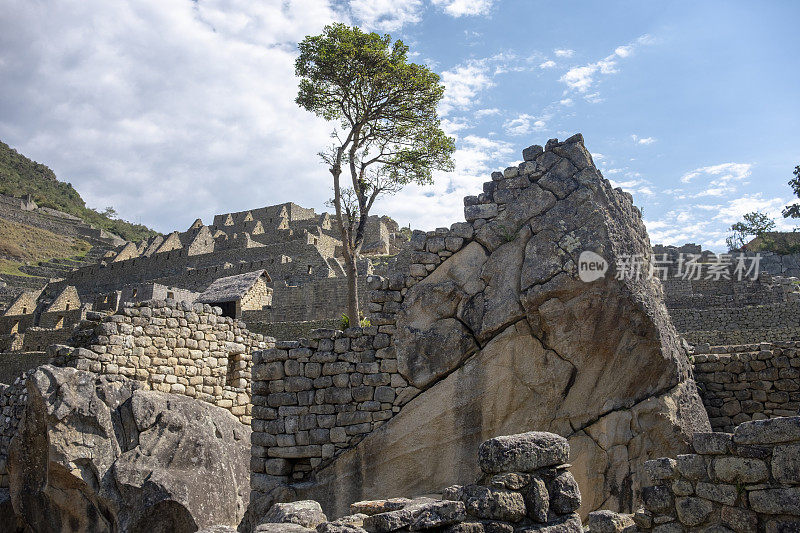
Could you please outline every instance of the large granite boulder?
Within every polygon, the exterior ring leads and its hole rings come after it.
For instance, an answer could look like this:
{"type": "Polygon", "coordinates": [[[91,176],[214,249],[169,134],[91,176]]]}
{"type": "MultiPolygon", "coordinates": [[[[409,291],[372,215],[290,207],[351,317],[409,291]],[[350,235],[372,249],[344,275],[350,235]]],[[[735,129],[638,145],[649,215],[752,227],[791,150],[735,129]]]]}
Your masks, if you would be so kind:
{"type": "Polygon", "coordinates": [[[191,398],[141,389],[139,382],[102,376],[72,368],[60,368],[44,365],[27,380],[28,401],[18,435],[12,439],[9,456],[10,491],[14,509],[27,526],[36,531],[77,531],[188,532],[214,525],[237,526],[243,515],[249,498],[249,429],[226,410],[191,398]]]}
{"type": "Polygon", "coordinates": [[[420,392],[399,414],[316,474],[317,484],[303,495],[321,501],[327,512],[345,513],[347,503],[366,497],[424,494],[444,485],[470,483],[478,473],[472,460],[481,442],[492,436],[538,431],[558,433],[569,441],[571,463],[583,497],[582,516],[599,507],[631,512],[640,469],[645,460],[687,452],[693,432],[709,430],[708,419],[696,389],[688,359],[664,306],[660,282],[648,276],[650,245],[643,221],[629,194],[612,187],[596,168],[580,134],[562,142],[526,150],[524,163],[495,174],[481,196],[470,200],[464,212],[473,226],[473,239],[407,290],[396,316],[395,347],[399,373],[420,392]],[[581,256],[595,258],[593,276],[580,276],[581,256]]]}

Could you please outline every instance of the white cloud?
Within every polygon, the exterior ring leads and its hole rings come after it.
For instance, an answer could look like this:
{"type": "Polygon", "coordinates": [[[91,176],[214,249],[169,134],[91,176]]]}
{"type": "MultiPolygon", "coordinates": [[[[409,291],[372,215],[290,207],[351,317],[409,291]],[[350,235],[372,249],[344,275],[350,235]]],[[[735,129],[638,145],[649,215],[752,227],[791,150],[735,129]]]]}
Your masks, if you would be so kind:
{"type": "Polygon", "coordinates": [[[543,130],[546,126],[546,122],[540,118],[538,118],[528,114],[521,114],[513,119],[506,120],[503,125],[505,132],[509,135],[517,136],[527,134],[536,131],[543,130]]]}
{"type": "Polygon", "coordinates": [[[501,111],[497,108],[487,108],[483,109],[476,110],[474,114],[476,118],[481,118],[486,116],[499,115],[501,111]]]}
{"type": "Polygon", "coordinates": [[[468,16],[485,15],[489,14],[495,0],[432,0],[433,4],[443,9],[449,15],[455,17],[468,16]]]}
{"type": "Polygon", "coordinates": [[[586,66],[574,67],[562,76],[561,81],[567,84],[569,88],[582,92],[586,92],[591,86],[594,81],[593,77],[598,69],[597,64],[591,64],[586,66]]]}
{"type": "Polygon", "coordinates": [[[423,7],[422,0],[350,0],[350,8],[353,16],[365,30],[396,31],[406,25],[418,23],[421,19],[423,7]]]}
{"type": "MultiPolygon", "coordinates": [[[[650,197],[654,196],[655,194],[650,184],[647,180],[639,179],[631,179],[623,181],[619,181],[608,178],[613,187],[618,187],[634,195],[634,196],[639,195],[650,197]]],[[[636,173],[627,173],[626,176],[635,178],[639,175],[636,173]]],[[[617,172],[607,171],[606,174],[614,174],[617,172]]]]}
{"type": "Polygon", "coordinates": [[[441,73],[441,79],[446,88],[444,97],[439,107],[440,114],[444,116],[454,109],[468,109],[479,102],[478,96],[480,92],[493,86],[494,83],[488,73],[488,67],[485,62],[474,61],[469,63],[457,66],[441,73]]]}
{"type": "Polygon", "coordinates": [[[699,177],[703,178],[713,185],[726,185],[735,181],[742,181],[750,176],[752,172],[752,164],[746,163],[735,163],[731,162],[716,165],[701,167],[693,170],[684,174],[681,178],[681,183],[689,183],[699,177]]]}
{"type": "Polygon", "coordinates": [[[543,62],[538,66],[543,69],[554,68],[556,65],[555,61],[551,60],[548,60],[543,62]]]}
{"type": "Polygon", "coordinates": [[[786,199],[776,198],[766,198],[760,193],[755,193],[728,200],[729,201],[714,204],[700,203],[694,204],[690,203],[669,211],[656,220],[646,220],[646,224],[652,243],[680,245],[690,242],[697,243],[715,251],[723,251],[727,249],[725,240],[730,234],[730,225],[740,220],[745,213],[756,211],[763,212],[776,221],[776,230],[789,231],[793,226],[781,216],[781,209],[786,203],[786,199]]]}
{"type": "Polygon", "coordinates": [[[559,101],[560,105],[567,107],[572,106],[573,104],[573,100],[570,98],[564,98],[559,101]]]}
{"type": "Polygon", "coordinates": [[[447,135],[454,136],[460,131],[467,129],[470,127],[465,118],[464,117],[452,118],[454,119],[445,118],[441,120],[441,128],[447,135]]]}
{"type": "Polygon", "coordinates": [[[554,54],[558,57],[567,58],[572,57],[574,54],[574,50],[570,49],[556,49],[555,51],[554,49],[554,54]]]}
{"type": "Polygon", "coordinates": [[[655,138],[651,137],[646,137],[642,138],[634,134],[630,136],[634,142],[635,143],[641,145],[648,145],[652,144],[657,141],[656,140],[655,138]]]}
{"type": "Polygon", "coordinates": [[[632,52],[633,48],[630,44],[625,46],[621,46],[616,48],[614,52],[615,54],[616,55],[622,58],[628,57],[632,52]]]}
{"type": "Polygon", "coordinates": [[[294,104],[297,87],[294,74],[295,42],[343,16],[317,0],[265,3],[240,0],[212,0],[200,3],[142,0],[135,4],[90,0],[74,3],[7,0],[0,12],[0,67],[0,138],[28,156],[51,166],[61,180],[71,182],[93,208],[113,205],[123,218],[149,224],[162,231],[187,228],[194,219],[218,213],[292,200],[321,209],[329,194],[329,178],[314,154],[329,143],[330,125],[294,104]]]}
{"type": "Polygon", "coordinates": [[[584,100],[590,103],[596,104],[601,102],[605,100],[604,99],[600,97],[599,92],[595,92],[593,93],[584,95],[584,100]]]}
{"type": "Polygon", "coordinates": [[[713,218],[729,226],[729,225],[741,220],[743,215],[750,212],[757,211],[763,212],[776,221],[776,225],[779,230],[788,230],[792,228],[792,224],[782,217],[781,211],[788,201],[788,200],[776,197],[774,198],[764,198],[762,193],[755,193],[730,200],[727,205],[719,206],[717,214],[713,218]]]}
{"type": "Polygon", "coordinates": [[[640,37],[633,43],[617,47],[612,54],[598,61],[584,65],[574,67],[567,71],[560,79],[571,90],[586,93],[592,86],[595,83],[597,74],[608,75],[618,72],[617,65],[619,59],[629,57],[633,52],[637,45],[642,45],[649,44],[653,41],[646,35],[640,37]]]}

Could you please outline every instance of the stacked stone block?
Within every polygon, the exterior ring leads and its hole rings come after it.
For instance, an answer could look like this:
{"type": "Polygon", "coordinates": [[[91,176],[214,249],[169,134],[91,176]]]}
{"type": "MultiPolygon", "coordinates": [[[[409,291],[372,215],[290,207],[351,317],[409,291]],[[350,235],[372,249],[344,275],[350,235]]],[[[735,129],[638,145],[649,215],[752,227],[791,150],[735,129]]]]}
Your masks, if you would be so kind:
{"type": "Polygon", "coordinates": [[[694,453],[652,460],[644,464],[647,478],[642,491],[643,508],[633,517],[641,531],[676,532],[692,531],[783,532],[800,530],[800,417],[785,417],[742,423],[731,433],[699,433],[694,436],[694,453]]]}
{"type": "Polygon", "coordinates": [[[715,431],[732,431],[735,426],[746,421],[797,415],[800,408],[800,342],[766,343],[736,346],[696,346],[693,358],[695,378],[712,426],[715,431]]]}
{"type": "Polygon", "coordinates": [[[272,338],[249,332],[242,322],[221,315],[221,309],[207,304],[193,304],[168,300],[158,300],[126,306],[118,314],[107,316],[89,313],[90,320],[81,325],[72,340],[79,348],[51,346],[56,364],[62,364],[106,375],[120,375],[143,382],[147,388],[196,398],[227,409],[243,423],[249,424],[251,417],[250,390],[252,351],[272,346],[272,338]]]}
{"type": "Polygon", "coordinates": [[[254,490],[267,491],[277,483],[304,480],[311,471],[361,440],[366,435],[379,427],[420,391],[409,385],[398,372],[394,350],[390,346],[390,335],[380,331],[382,327],[372,326],[364,328],[350,328],[344,331],[320,329],[312,332],[311,338],[298,341],[277,341],[274,348],[255,352],[253,369],[252,476],[251,483],[254,490]]]}
{"type": "Polygon", "coordinates": [[[9,486],[7,467],[8,450],[12,437],[16,434],[17,428],[22,417],[27,399],[26,379],[29,372],[25,372],[16,378],[11,385],[0,384],[0,488],[5,488],[9,486]]]}
{"type": "Polygon", "coordinates": [[[531,432],[523,434],[499,437],[486,441],[480,446],[478,460],[483,473],[477,484],[449,487],[443,490],[441,499],[422,497],[413,499],[397,498],[356,502],[350,506],[351,515],[329,521],[315,501],[305,501],[275,505],[256,528],[260,532],[337,533],[382,533],[416,531],[427,531],[443,533],[582,533],[581,521],[576,511],[581,502],[580,492],[568,468],[569,446],[565,438],[551,433],[531,432]]]}

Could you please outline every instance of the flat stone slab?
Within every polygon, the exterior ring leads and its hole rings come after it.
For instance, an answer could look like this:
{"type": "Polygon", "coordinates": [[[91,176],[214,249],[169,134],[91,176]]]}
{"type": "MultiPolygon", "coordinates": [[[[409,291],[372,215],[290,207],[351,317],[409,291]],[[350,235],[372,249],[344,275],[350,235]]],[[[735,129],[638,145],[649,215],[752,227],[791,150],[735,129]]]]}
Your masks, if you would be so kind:
{"type": "Polygon", "coordinates": [[[741,423],[735,430],[733,437],[734,442],[738,444],[765,444],[796,441],[800,440],[800,416],[793,417],[782,417],[741,423]]]}

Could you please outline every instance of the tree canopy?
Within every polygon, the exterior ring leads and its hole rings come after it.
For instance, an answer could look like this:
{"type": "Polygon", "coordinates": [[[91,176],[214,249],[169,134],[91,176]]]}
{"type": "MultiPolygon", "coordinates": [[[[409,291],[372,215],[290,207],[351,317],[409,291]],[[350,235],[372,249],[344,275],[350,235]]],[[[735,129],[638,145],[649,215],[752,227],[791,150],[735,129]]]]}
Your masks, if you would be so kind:
{"type": "Polygon", "coordinates": [[[760,237],[775,228],[775,221],[762,212],[754,211],[743,215],[743,220],[735,223],[730,228],[732,234],[727,238],[726,242],[730,250],[737,250],[742,248],[746,243],[747,237],[751,236],[760,237]]]}
{"type": "Polygon", "coordinates": [[[300,79],[296,104],[337,125],[332,132],[333,143],[319,154],[333,176],[333,204],[336,209],[336,221],[341,233],[350,291],[348,309],[351,318],[358,315],[356,260],[363,242],[366,219],[376,199],[382,195],[394,193],[409,183],[432,184],[434,170],[452,171],[455,142],[442,131],[436,108],[445,93],[439,77],[426,66],[408,62],[408,47],[400,40],[393,42],[390,36],[364,32],[358,28],[336,23],[325,27],[321,35],[307,37],[298,45],[300,53],[296,61],[296,74],[300,79]],[[349,175],[348,185],[343,185],[339,180],[344,169],[349,175]]]}

